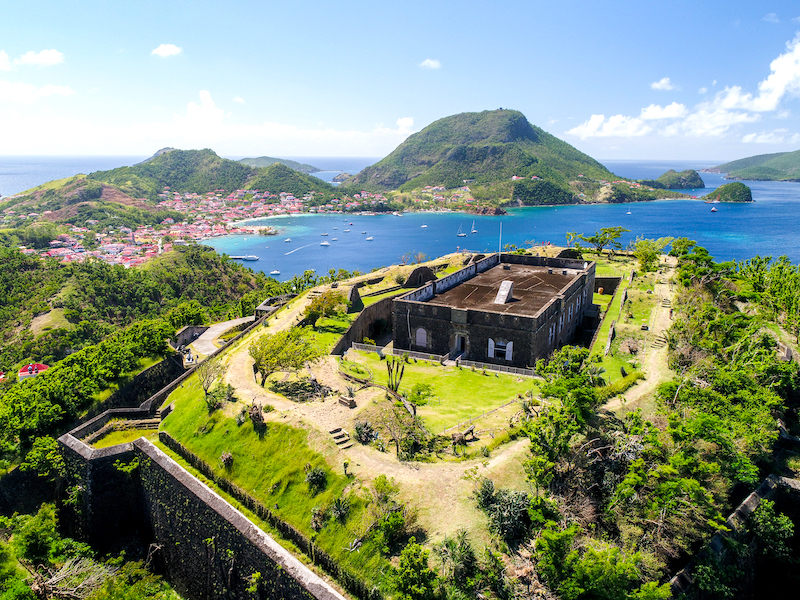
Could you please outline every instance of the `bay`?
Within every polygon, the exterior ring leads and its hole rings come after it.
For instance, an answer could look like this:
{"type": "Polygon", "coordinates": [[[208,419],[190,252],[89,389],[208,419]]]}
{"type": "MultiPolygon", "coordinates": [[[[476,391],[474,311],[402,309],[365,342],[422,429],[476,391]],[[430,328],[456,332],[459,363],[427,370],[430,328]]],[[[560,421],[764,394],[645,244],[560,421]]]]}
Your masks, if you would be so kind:
{"type": "MultiPolygon", "coordinates": [[[[228,236],[204,241],[220,252],[235,255],[257,254],[261,260],[245,263],[248,267],[268,273],[276,269],[282,272],[278,279],[284,280],[311,268],[321,275],[333,269],[368,271],[400,262],[403,256],[420,252],[432,257],[463,250],[474,252],[496,251],[500,246],[550,243],[564,246],[567,232],[574,231],[589,235],[604,227],[621,226],[631,231],[622,236],[623,246],[632,243],[636,237],[687,237],[706,247],[717,260],[743,260],[758,254],[764,256],[787,256],[794,262],[800,262],[800,184],[784,182],[745,182],[752,190],[755,202],[748,204],[717,203],[718,212],[712,213],[711,206],[699,200],[663,200],[630,204],[513,208],[504,216],[475,216],[458,213],[407,213],[400,217],[389,215],[309,215],[271,218],[252,222],[278,227],[280,234],[274,237],[250,236],[228,236]],[[457,238],[457,230],[470,231],[474,220],[478,233],[457,238]],[[327,239],[331,246],[319,246],[327,239]]],[[[712,166],[718,162],[646,161],[605,161],[605,165],[619,176],[633,178],[654,178],[671,168],[678,170],[712,166]]],[[[721,174],[701,173],[706,189],[682,190],[689,195],[705,195],[726,182],[721,174]]]]}

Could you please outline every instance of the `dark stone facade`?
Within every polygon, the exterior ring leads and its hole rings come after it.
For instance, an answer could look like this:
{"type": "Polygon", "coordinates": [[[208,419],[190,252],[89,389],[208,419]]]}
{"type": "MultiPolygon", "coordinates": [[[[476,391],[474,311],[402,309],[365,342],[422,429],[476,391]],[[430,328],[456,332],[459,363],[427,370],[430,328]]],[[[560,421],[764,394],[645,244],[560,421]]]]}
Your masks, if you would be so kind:
{"type": "Polygon", "coordinates": [[[466,360],[520,367],[530,366],[572,340],[577,329],[582,326],[584,316],[591,307],[596,265],[582,260],[560,259],[508,254],[493,254],[448,276],[395,299],[393,303],[394,348],[454,356],[459,355],[466,360]],[[512,310],[487,302],[476,308],[431,302],[438,296],[468,284],[479,275],[495,268],[511,271],[514,265],[542,269],[545,277],[554,270],[571,275],[561,278],[566,284],[530,311],[512,310]],[[509,360],[505,358],[509,345],[514,349],[509,360]]]}

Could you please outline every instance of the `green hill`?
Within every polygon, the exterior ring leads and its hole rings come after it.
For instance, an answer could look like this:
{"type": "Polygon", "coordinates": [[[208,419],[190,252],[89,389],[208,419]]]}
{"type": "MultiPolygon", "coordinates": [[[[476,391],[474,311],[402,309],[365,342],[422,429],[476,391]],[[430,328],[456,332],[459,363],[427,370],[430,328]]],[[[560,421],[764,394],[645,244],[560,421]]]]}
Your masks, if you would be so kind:
{"type": "Polygon", "coordinates": [[[758,155],[722,164],[706,170],[709,172],[726,173],[728,178],[733,179],[779,181],[800,181],[800,150],[791,152],[758,155]]]}
{"type": "Polygon", "coordinates": [[[249,180],[257,174],[256,169],[237,162],[221,158],[211,150],[172,150],[155,156],[142,163],[129,167],[121,167],[113,170],[96,172],[89,175],[89,179],[113,186],[129,196],[137,198],[146,198],[154,202],[165,186],[186,192],[203,193],[217,189],[223,189],[227,191],[244,188],[249,180]]]}
{"type": "Polygon", "coordinates": [[[718,200],[721,202],[753,202],[752,194],[749,187],[740,182],[733,182],[721,186],[702,198],[704,199],[713,200],[718,200]]]}
{"type": "Polygon", "coordinates": [[[332,193],[335,188],[321,179],[293,169],[281,163],[275,163],[264,168],[257,169],[256,173],[247,183],[248,189],[268,190],[274,193],[286,192],[298,196],[302,196],[312,191],[323,193],[332,193]]]}
{"type": "Polygon", "coordinates": [[[529,179],[534,176],[549,180],[559,187],[565,188],[570,180],[580,175],[600,179],[612,178],[612,174],[598,162],[559,139],[530,124],[522,113],[512,110],[499,109],[477,113],[464,113],[440,119],[410,137],[385,158],[346,181],[344,185],[361,185],[387,189],[409,190],[430,185],[442,185],[451,188],[463,185],[465,180],[481,185],[510,181],[513,176],[529,179]]]}
{"type": "Polygon", "coordinates": [[[311,165],[287,159],[276,158],[264,156],[263,157],[249,158],[245,158],[238,160],[238,162],[253,167],[260,168],[267,167],[275,163],[279,163],[301,172],[310,173],[320,172],[320,169],[311,165]]]}
{"type": "Polygon", "coordinates": [[[696,170],[688,169],[679,173],[672,169],[670,169],[656,180],[652,181],[646,180],[641,182],[659,189],[696,189],[706,187],[696,170]]]}

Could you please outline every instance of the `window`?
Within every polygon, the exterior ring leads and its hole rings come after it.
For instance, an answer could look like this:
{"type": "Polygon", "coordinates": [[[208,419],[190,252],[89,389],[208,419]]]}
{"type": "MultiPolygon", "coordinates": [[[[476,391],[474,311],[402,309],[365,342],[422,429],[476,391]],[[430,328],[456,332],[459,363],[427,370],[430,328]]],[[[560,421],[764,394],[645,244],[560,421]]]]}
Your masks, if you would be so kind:
{"type": "Polygon", "coordinates": [[[426,330],[422,328],[418,328],[416,331],[415,340],[415,345],[422,348],[427,348],[427,334],[426,330]]]}
{"type": "Polygon", "coordinates": [[[499,340],[495,342],[490,337],[489,342],[489,357],[504,360],[512,360],[513,342],[507,342],[499,340]]]}

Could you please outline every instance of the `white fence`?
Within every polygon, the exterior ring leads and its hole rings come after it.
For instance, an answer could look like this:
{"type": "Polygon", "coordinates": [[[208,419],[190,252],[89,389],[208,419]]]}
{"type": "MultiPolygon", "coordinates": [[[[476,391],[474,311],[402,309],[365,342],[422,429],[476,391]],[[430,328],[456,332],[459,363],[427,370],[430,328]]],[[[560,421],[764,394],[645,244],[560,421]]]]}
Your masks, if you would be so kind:
{"type": "Polygon", "coordinates": [[[484,369],[488,371],[494,371],[519,375],[527,377],[538,377],[534,370],[509,366],[500,365],[466,360],[458,360],[457,363],[463,367],[473,367],[477,369],[484,369]]]}

